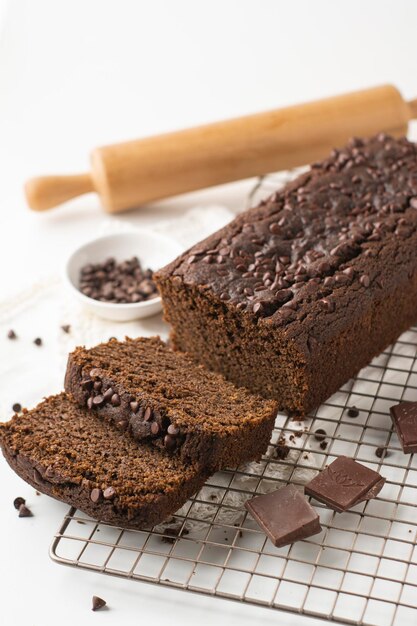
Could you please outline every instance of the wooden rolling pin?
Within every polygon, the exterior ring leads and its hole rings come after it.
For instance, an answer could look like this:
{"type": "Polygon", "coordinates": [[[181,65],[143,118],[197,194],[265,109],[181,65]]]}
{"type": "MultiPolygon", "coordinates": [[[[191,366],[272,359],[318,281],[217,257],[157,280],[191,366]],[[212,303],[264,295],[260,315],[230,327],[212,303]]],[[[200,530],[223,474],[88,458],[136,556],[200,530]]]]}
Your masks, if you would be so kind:
{"type": "Polygon", "coordinates": [[[44,211],[84,193],[97,192],[106,211],[114,213],[139,206],[154,200],[198,189],[306,164],[325,157],[333,147],[340,147],[352,136],[370,136],[382,131],[397,136],[406,135],[409,120],[417,116],[417,100],[406,103],[395,86],[387,85],[348,94],[181,131],[133,141],[97,148],[91,153],[91,173],[71,176],[46,176],[29,180],[25,187],[28,204],[33,210],[44,211]]]}

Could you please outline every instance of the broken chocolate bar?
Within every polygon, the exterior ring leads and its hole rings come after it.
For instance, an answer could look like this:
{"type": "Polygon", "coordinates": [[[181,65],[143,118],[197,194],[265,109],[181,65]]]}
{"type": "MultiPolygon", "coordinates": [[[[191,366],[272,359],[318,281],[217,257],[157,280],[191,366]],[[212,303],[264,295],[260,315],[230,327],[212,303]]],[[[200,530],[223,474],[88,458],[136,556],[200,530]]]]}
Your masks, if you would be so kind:
{"type": "Polygon", "coordinates": [[[346,511],[361,502],[376,497],[386,480],[380,474],[346,456],[340,456],[305,486],[305,493],[312,496],[319,501],[338,512],[346,511]]]}
{"type": "Polygon", "coordinates": [[[390,411],[392,419],[396,432],[404,453],[412,453],[417,452],[417,402],[403,402],[390,408],[390,411]]]}
{"type": "Polygon", "coordinates": [[[320,520],[317,513],[306,500],[300,491],[292,485],[288,485],[276,491],[253,498],[245,503],[245,507],[276,547],[281,547],[321,532],[320,520]]]}

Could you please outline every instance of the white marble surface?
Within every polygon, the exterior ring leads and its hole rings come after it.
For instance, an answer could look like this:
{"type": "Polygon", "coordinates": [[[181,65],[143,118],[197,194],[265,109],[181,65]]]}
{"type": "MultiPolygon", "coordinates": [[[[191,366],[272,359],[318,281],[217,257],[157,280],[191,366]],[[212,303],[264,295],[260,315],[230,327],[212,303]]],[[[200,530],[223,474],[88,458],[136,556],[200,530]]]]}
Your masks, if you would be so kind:
{"type": "MultiPolygon", "coordinates": [[[[352,0],[347,4],[325,0],[288,2],[272,0],[214,0],[197,2],[190,0],[60,0],[16,0],[0,3],[1,35],[0,62],[0,259],[3,298],[55,270],[78,243],[95,232],[104,218],[93,195],[79,199],[54,212],[38,216],[26,210],[21,185],[30,174],[81,171],[86,168],[91,146],[201,123],[386,82],[396,83],[407,97],[417,97],[415,25],[417,21],[417,4],[411,0],[352,0]]],[[[224,622],[243,625],[262,620],[263,624],[315,624],[298,616],[281,614],[265,610],[59,567],[48,558],[48,545],[67,507],[33,493],[0,460],[0,623],[10,626],[23,624],[62,625],[103,623],[128,626],[139,623],[185,625],[224,622]],[[19,521],[10,501],[17,495],[27,496],[36,517],[19,521]],[[88,610],[92,593],[105,597],[112,608],[97,615],[88,610]]],[[[251,180],[165,202],[120,219],[143,225],[184,213],[189,207],[217,202],[236,210],[242,207],[251,180]]]]}

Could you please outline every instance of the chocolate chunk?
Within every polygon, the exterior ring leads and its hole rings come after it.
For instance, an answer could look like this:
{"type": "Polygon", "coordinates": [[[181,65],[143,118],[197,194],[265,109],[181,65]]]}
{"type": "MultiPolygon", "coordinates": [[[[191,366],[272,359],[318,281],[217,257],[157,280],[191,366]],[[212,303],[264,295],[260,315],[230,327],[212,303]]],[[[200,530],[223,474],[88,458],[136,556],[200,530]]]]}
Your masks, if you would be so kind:
{"type": "Polygon", "coordinates": [[[328,442],[326,441],[322,441],[320,444],[320,448],[323,450],[325,450],[328,446],[328,442]]]}
{"type": "Polygon", "coordinates": [[[137,413],[139,409],[139,402],[135,401],[131,401],[130,403],[130,407],[133,413],[137,413]]]}
{"type": "Polygon", "coordinates": [[[41,346],[42,344],[42,339],[40,337],[36,337],[38,338],[35,338],[33,343],[38,346],[41,346]]]}
{"type": "Polygon", "coordinates": [[[366,288],[369,287],[370,283],[370,279],[368,275],[364,274],[359,279],[360,284],[366,288]]]}
{"type": "Polygon", "coordinates": [[[329,298],[324,298],[320,300],[319,299],[318,303],[323,311],[327,312],[331,312],[334,311],[335,307],[334,302],[328,299],[329,298]]]}
{"type": "Polygon", "coordinates": [[[19,403],[14,403],[12,407],[12,408],[15,413],[17,413],[21,412],[22,408],[21,404],[19,403]]]}
{"type": "Polygon", "coordinates": [[[172,424],[171,423],[168,427],[167,432],[169,435],[176,436],[179,434],[179,428],[172,424]]]}
{"type": "Polygon", "coordinates": [[[120,405],[120,398],[118,394],[116,393],[114,393],[111,398],[111,404],[116,407],[120,405]]]}
{"type": "Polygon", "coordinates": [[[88,397],[87,402],[87,404],[86,402],[88,408],[91,409],[92,409],[93,405],[93,397],[89,396],[91,397],[88,397]]]}
{"type": "Polygon", "coordinates": [[[94,397],[93,397],[92,401],[94,406],[99,406],[103,404],[104,402],[104,397],[100,394],[94,397]]]}
{"type": "Polygon", "coordinates": [[[103,599],[97,596],[93,596],[92,599],[92,610],[95,611],[102,609],[106,606],[106,601],[103,599]]]}
{"type": "Polygon", "coordinates": [[[8,339],[13,340],[17,339],[17,336],[14,330],[10,329],[7,334],[8,339]]]}
{"type": "Polygon", "coordinates": [[[318,274],[319,272],[319,276],[322,276],[330,272],[331,268],[330,264],[326,261],[321,261],[323,262],[320,262],[317,268],[318,274]]]}
{"type": "Polygon", "coordinates": [[[102,493],[101,489],[97,488],[93,488],[90,494],[90,498],[92,502],[96,504],[97,503],[101,500],[102,494],[102,493]]]}
{"type": "Polygon", "coordinates": [[[353,418],[355,418],[359,416],[359,410],[354,406],[349,408],[348,407],[347,413],[348,417],[353,418]]]}
{"type": "Polygon", "coordinates": [[[100,391],[102,387],[102,382],[100,380],[93,382],[93,387],[95,391],[100,391]]]}
{"type": "Polygon", "coordinates": [[[179,527],[171,527],[164,529],[164,536],[161,537],[161,541],[164,543],[173,544],[175,543],[175,540],[178,536],[180,532],[181,526],[177,526],[179,527]]]}
{"type": "Polygon", "coordinates": [[[66,325],[62,325],[61,328],[64,333],[69,334],[71,330],[71,326],[68,324],[64,324],[66,325]]]}
{"type": "Polygon", "coordinates": [[[151,425],[151,432],[154,436],[158,435],[160,431],[160,427],[158,423],[157,422],[153,422],[151,425]]]}
{"type": "Polygon", "coordinates": [[[99,368],[94,368],[90,370],[89,375],[91,378],[95,378],[99,376],[100,376],[101,372],[99,368]]]}
{"type": "Polygon", "coordinates": [[[320,520],[317,513],[295,486],[288,485],[276,491],[256,497],[245,502],[245,507],[276,547],[281,547],[321,532],[320,520]]]}
{"type": "Polygon", "coordinates": [[[103,395],[103,398],[105,402],[109,401],[113,397],[114,393],[113,389],[110,387],[111,388],[107,389],[103,395]]]}
{"type": "Polygon", "coordinates": [[[385,447],[377,447],[375,451],[375,455],[379,458],[384,458],[388,455],[387,450],[385,447]]]}
{"type": "Polygon", "coordinates": [[[26,504],[26,500],[25,499],[21,497],[18,497],[14,499],[13,504],[15,509],[18,510],[19,510],[20,506],[26,504]]]}
{"type": "Polygon", "coordinates": [[[27,517],[32,517],[33,515],[33,514],[30,510],[25,504],[21,504],[19,507],[19,512],[18,516],[22,518],[27,517]]]}
{"type": "Polygon", "coordinates": [[[324,429],[320,429],[320,428],[315,431],[314,436],[316,441],[320,442],[324,441],[327,435],[326,431],[324,429]]]}
{"type": "Polygon", "coordinates": [[[417,452],[417,402],[403,402],[390,408],[390,413],[396,432],[404,453],[412,453],[417,452]]]}
{"type": "Polygon", "coordinates": [[[143,419],[144,419],[145,422],[147,422],[151,420],[153,415],[152,409],[149,407],[148,406],[145,410],[143,419]]]}
{"type": "Polygon", "coordinates": [[[269,231],[273,234],[280,234],[281,232],[281,228],[279,224],[275,222],[274,222],[269,225],[269,231]]]}
{"type": "Polygon", "coordinates": [[[344,456],[340,456],[305,486],[305,493],[312,496],[338,512],[346,511],[361,502],[377,495],[385,482],[385,479],[378,473],[370,469],[348,457],[344,456]]]}
{"type": "Polygon", "coordinates": [[[114,488],[112,487],[108,487],[103,491],[103,495],[104,499],[110,499],[114,498],[115,494],[116,493],[114,488]]]}
{"type": "Polygon", "coordinates": [[[164,445],[166,449],[170,451],[174,450],[177,444],[177,441],[175,437],[171,435],[167,434],[164,438],[164,445]]]}
{"type": "Polygon", "coordinates": [[[286,445],[282,443],[278,443],[276,446],[275,451],[275,457],[280,460],[282,460],[286,459],[288,455],[290,450],[289,446],[286,445]]]}
{"type": "Polygon", "coordinates": [[[35,468],[33,470],[33,479],[36,483],[40,484],[44,483],[43,478],[39,471],[35,468]]]}

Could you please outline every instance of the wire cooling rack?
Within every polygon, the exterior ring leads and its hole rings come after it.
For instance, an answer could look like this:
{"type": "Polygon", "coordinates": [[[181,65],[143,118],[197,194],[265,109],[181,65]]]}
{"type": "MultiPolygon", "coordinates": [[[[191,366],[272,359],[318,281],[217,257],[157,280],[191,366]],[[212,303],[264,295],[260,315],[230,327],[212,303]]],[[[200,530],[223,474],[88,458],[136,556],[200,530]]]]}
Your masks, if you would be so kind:
{"type": "MultiPolygon", "coordinates": [[[[138,581],[142,581],[341,622],[374,626],[407,626],[417,624],[417,456],[403,454],[389,416],[389,407],[402,400],[417,400],[417,328],[412,328],[311,415],[298,422],[279,414],[269,450],[261,462],[215,474],[195,497],[163,525],[143,531],[124,530],[98,522],[71,508],[55,536],[51,549],[51,557],[60,563],[138,581]],[[320,515],[322,530],[320,534],[283,548],[275,548],[244,509],[243,502],[255,494],[266,493],[290,482],[301,487],[321,469],[342,454],[347,455],[380,472],[386,479],[386,484],[376,499],[358,505],[344,513],[336,513],[312,499],[320,515]],[[318,428],[326,430],[326,441],[317,441],[314,433],[318,428]],[[360,415],[350,418],[347,409],[356,406],[360,415]]],[[[282,178],[264,181],[251,196],[275,187],[282,178]]]]}

